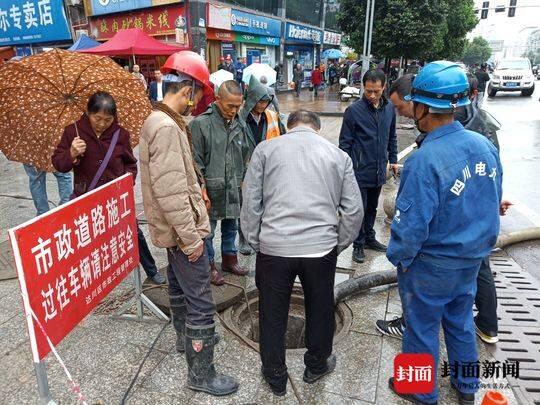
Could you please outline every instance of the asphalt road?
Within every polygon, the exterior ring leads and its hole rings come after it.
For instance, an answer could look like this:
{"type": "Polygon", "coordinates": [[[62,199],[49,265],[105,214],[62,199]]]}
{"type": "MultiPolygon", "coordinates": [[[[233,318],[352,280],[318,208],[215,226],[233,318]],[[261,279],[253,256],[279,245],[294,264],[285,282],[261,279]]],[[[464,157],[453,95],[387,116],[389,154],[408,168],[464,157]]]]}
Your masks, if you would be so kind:
{"type": "MultiPolygon", "coordinates": [[[[499,93],[493,98],[486,98],[484,108],[492,114],[501,124],[501,129],[498,133],[501,150],[501,157],[504,173],[503,180],[504,198],[511,200],[515,205],[502,221],[502,232],[508,232],[530,227],[540,227],[540,183],[539,179],[540,165],[540,81],[536,81],[536,92],[530,97],[523,97],[518,93],[499,93]]],[[[524,268],[540,280],[540,242],[519,244],[508,248],[508,253],[524,268]]]]}

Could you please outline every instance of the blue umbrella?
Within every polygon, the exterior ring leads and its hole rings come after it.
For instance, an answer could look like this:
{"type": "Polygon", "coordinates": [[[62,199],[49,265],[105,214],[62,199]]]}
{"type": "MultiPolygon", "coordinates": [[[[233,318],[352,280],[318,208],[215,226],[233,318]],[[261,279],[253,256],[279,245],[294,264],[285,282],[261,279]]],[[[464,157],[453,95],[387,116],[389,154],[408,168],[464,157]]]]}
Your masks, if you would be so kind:
{"type": "Polygon", "coordinates": [[[67,49],[70,51],[74,51],[93,48],[97,46],[101,45],[101,43],[85,35],[81,35],[77,41],[69,48],[67,49]]]}
{"type": "Polygon", "coordinates": [[[329,49],[322,52],[321,57],[323,59],[337,59],[344,58],[346,55],[338,49],[329,49]]]}

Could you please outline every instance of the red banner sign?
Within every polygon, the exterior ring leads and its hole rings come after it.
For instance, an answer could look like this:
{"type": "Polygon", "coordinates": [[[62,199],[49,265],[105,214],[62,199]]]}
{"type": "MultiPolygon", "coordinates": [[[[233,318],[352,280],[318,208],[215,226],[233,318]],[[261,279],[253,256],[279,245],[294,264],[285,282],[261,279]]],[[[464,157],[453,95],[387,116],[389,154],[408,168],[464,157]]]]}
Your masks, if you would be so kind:
{"type": "Polygon", "coordinates": [[[229,42],[234,42],[235,40],[235,33],[228,31],[219,30],[215,29],[208,28],[207,31],[206,36],[207,34],[207,39],[211,40],[215,40],[229,42]]]}
{"type": "Polygon", "coordinates": [[[186,22],[184,16],[184,7],[181,5],[173,5],[175,6],[159,7],[126,13],[115,14],[94,18],[89,18],[90,32],[98,40],[106,40],[112,38],[118,30],[122,29],[137,28],[141,29],[148,34],[152,36],[174,35],[177,29],[186,30],[186,22]]]}
{"type": "Polygon", "coordinates": [[[132,174],[128,174],[60,207],[9,231],[24,303],[33,355],[36,362],[44,358],[51,351],[42,327],[54,346],[58,344],[76,325],[139,264],[133,182],[132,174]],[[33,311],[38,322],[31,316],[33,311]]]}

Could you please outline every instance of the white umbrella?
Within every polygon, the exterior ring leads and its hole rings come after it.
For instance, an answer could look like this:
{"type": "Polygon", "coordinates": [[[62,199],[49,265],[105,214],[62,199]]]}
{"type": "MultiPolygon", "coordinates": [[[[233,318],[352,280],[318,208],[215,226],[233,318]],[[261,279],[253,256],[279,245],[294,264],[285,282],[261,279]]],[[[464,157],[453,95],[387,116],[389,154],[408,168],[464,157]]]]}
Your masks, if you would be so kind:
{"type": "Polygon", "coordinates": [[[230,80],[234,80],[234,76],[231,72],[221,69],[211,74],[209,78],[210,82],[212,82],[217,90],[223,82],[230,80]]]}
{"type": "Polygon", "coordinates": [[[260,81],[261,77],[266,77],[267,81],[266,85],[270,86],[276,82],[276,71],[267,64],[254,63],[249,66],[243,70],[242,82],[249,84],[250,76],[254,76],[260,81]]]}

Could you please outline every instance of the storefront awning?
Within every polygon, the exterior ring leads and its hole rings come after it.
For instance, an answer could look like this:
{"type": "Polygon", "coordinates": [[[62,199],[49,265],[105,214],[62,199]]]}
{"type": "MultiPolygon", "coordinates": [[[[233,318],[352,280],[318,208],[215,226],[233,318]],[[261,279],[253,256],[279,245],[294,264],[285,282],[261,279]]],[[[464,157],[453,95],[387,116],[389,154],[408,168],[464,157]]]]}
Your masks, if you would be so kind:
{"type": "Polygon", "coordinates": [[[10,59],[16,55],[13,47],[7,46],[5,47],[0,47],[0,60],[9,59],[10,59]]]}
{"type": "Polygon", "coordinates": [[[78,51],[79,52],[102,55],[114,56],[133,55],[170,55],[178,51],[190,49],[186,47],[178,47],[169,45],[154,39],[139,29],[133,29],[119,30],[110,40],[103,44],[94,48],[86,49],[78,51]]]}

